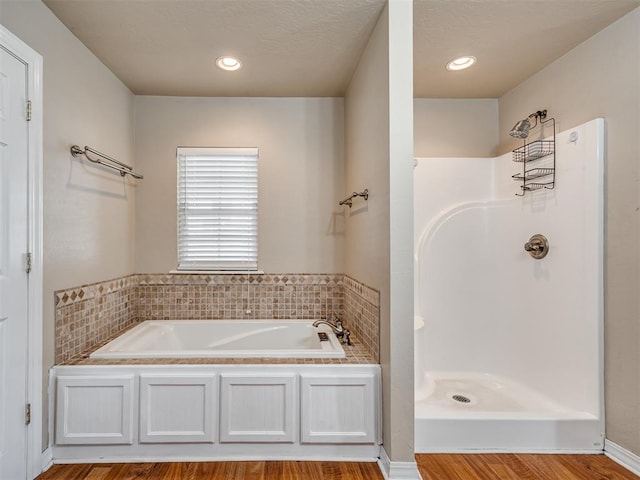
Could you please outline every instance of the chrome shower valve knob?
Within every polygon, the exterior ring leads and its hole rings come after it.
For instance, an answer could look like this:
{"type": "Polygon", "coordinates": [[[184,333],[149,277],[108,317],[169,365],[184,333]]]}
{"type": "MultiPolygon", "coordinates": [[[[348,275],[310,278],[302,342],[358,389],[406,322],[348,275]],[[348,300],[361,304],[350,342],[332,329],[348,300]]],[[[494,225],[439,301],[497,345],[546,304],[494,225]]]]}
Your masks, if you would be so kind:
{"type": "Polygon", "coordinates": [[[528,242],[524,244],[524,249],[535,259],[542,259],[548,254],[549,250],[549,244],[547,239],[544,235],[540,234],[534,234],[529,240],[528,242]]]}

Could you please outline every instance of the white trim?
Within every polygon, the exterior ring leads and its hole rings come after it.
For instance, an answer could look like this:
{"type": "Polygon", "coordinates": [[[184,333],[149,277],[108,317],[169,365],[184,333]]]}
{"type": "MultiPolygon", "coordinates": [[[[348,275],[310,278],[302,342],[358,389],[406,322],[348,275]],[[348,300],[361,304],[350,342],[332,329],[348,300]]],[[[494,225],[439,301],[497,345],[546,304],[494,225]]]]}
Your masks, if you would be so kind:
{"type": "Polygon", "coordinates": [[[605,204],[606,200],[605,187],[605,157],[606,153],[605,119],[600,117],[596,119],[596,146],[598,194],[598,235],[597,244],[598,264],[597,269],[598,279],[598,314],[597,324],[598,332],[598,343],[597,348],[598,362],[599,414],[601,429],[601,436],[606,446],[605,429],[606,425],[605,402],[605,299],[605,287],[604,283],[605,273],[605,204]]]}
{"type": "Polygon", "coordinates": [[[416,462],[403,462],[391,461],[382,445],[380,451],[380,457],[378,461],[378,465],[385,480],[423,480],[418,470],[416,462]]]}
{"type": "Polygon", "coordinates": [[[52,448],[50,447],[43,452],[42,453],[41,469],[43,473],[44,472],[50,468],[53,464],[53,457],[52,448]]]}
{"type": "Polygon", "coordinates": [[[28,94],[32,104],[32,118],[29,123],[28,160],[29,176],[28,180],[29,198],[28,212],[29,218],[29,246],[32,256],[32,269],[29,275],[28,354],[28,374],[27,396],[31,405],[31,425],[27,432],[27,478],[34,478],[41,473],[43,453],[42,444],[42,414],[43,410],[42,399],[42,301],[43,297],[42,268],[43,257],[42,246],[43,177],[42,173],[43,109],[42,76],[43,61],[42,56],[0,24],[0,43],[24,62],[27,66],[28,94]]]}
{"type": "Polygon", "coordinates": [[[259,156],[259,149],[256,147],[186,147],[178,146],[177,148],[178,154],[194,156],[206,156],[210,155],[231,156],[259,156]]]}
{"type": "Polygon", "coordinates": [[[248,461],[256,462],[261,461],[282,461],[336,462],[371,463],[379,462],[378,458],[365,456],[365,457],[353,455],[352,456],[322,455],[305,454],[299,455],[275,455],[269,454],[268,457],[257,455],[222,455],[208,456],[167,455],[159,456],[134,456],[128,457],[112,456],[103,456],[76,458],[56,458],[53,464],[92,464],[115,463],[156,463],[179,462],[225,462],[248,461]]]}
{"type": "Polygon", "coordinates": [[[215,270],[171,270],[168,274],[186,274],[219,275],[264,275],[266,272],[259,270],[225,270],[221,271],[215,270]]]}
{"type": "Polygon", "coordinates": [[[515,448],[435,448],[416,452],[416,454],[526,454],[579,455],[591,455],[603,453],[601,448],[594,447],[593,449],[565,449],[525,448],[515,448]]]}
{"type": "Polygon", "coordinates": [[[635,454],[615,443],[605,438],[604,454],[608,457],[628,470],[635,474],[640,476],[640,456],[635,454]]]}

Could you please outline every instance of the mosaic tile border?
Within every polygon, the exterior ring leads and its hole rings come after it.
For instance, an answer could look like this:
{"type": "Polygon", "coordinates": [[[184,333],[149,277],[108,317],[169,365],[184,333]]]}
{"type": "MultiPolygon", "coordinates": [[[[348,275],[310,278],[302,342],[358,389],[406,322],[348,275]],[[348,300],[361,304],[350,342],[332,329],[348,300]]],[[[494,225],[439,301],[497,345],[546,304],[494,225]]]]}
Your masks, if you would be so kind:
{"type": "Polygon", "coordinates": [[[340,274],[328,274],[284,273],[282,274],[219,274],[215,275],[207,274],[134,274],[105,281],[93,283],[67,289],[59,290],[54,292],[55,306],[65,306],[102,295],[111,293],[130,287],[153,285],[239,285],[246,284],[248,278],[249,284],[257,284],[279,286],[306,285],[337,286],[343,286],[343,278],[350,278],[340,274]]]}
{"type": "Polygon", "coordinates": [[[136,286],[138,282],[137,274],[130,275],[109,280],[56,291],[54,293],[54,303],[56,308],[70,305],[105,295],[136,286]]]}
{"type": "Polygon", "coordinates": [[[351,290],[360,296],[365,300],[370,303],[374,306],[378,308],[380,307],[380,291],[370,287],[352,278],[347,275],[344,275],[343,284],[345,288],[351,290]]]}
{"type": "Polygon", "coordinates": [[[137,274],[137,285],[141,286],[154,285],[187,285],[228,286],[250,284],[280,286],[309,285],[332,286],[342,286],[344,274],[292,273],[254,274],[207,274],[177,273],[175,274],[137,274]]]}

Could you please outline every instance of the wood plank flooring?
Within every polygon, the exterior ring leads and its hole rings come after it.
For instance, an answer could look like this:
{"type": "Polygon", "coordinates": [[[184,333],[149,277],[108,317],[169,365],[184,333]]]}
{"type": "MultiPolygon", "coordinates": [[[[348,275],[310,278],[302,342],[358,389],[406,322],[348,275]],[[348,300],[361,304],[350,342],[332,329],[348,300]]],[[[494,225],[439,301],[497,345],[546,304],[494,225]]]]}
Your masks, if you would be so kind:
{"type": "Polygon", "coordinates": [[[640,478],[622,467],[604,455],[513,454],[468,454],[464,455],[444,454],[418,454],[416,460],[423,480],[538,480],[636,480],[640,478]]]}
{"type": "Polygon", "coordinates": [[[185,463],[105,464],[66,465],[54,465],[35,480],[208,480],[371,480],[384,480],[376,463],[346,462],[324,462],[270,461],[268,462],[207,462],[185,463]]]}
{"type": "MultiPolygon", "coordinates": [[[[383,480],[377,463],[270,461],[266,462],[217,462],[175,463],[105,464],[55,465],[41,475],[35,480],[277,480],[383,480]]],[[[415,456],[423,480],[640,480],[640,478],[603,455],[470,454],[466,455],[440,454],[421,454],[415,456]]]]}

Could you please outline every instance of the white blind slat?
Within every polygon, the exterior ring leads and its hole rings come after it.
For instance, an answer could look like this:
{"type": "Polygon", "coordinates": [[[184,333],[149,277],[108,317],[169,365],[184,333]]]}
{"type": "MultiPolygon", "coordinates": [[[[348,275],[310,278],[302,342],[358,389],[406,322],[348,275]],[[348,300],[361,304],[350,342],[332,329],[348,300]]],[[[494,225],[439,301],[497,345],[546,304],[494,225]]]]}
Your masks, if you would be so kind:
{"type": "Polygon", "coordinates": [[[238,148],[180,148],[178,153],[178,269],[215,270],[257,270],[257,214],[258,204],[257,167],[258,149],[238,148]]]}

